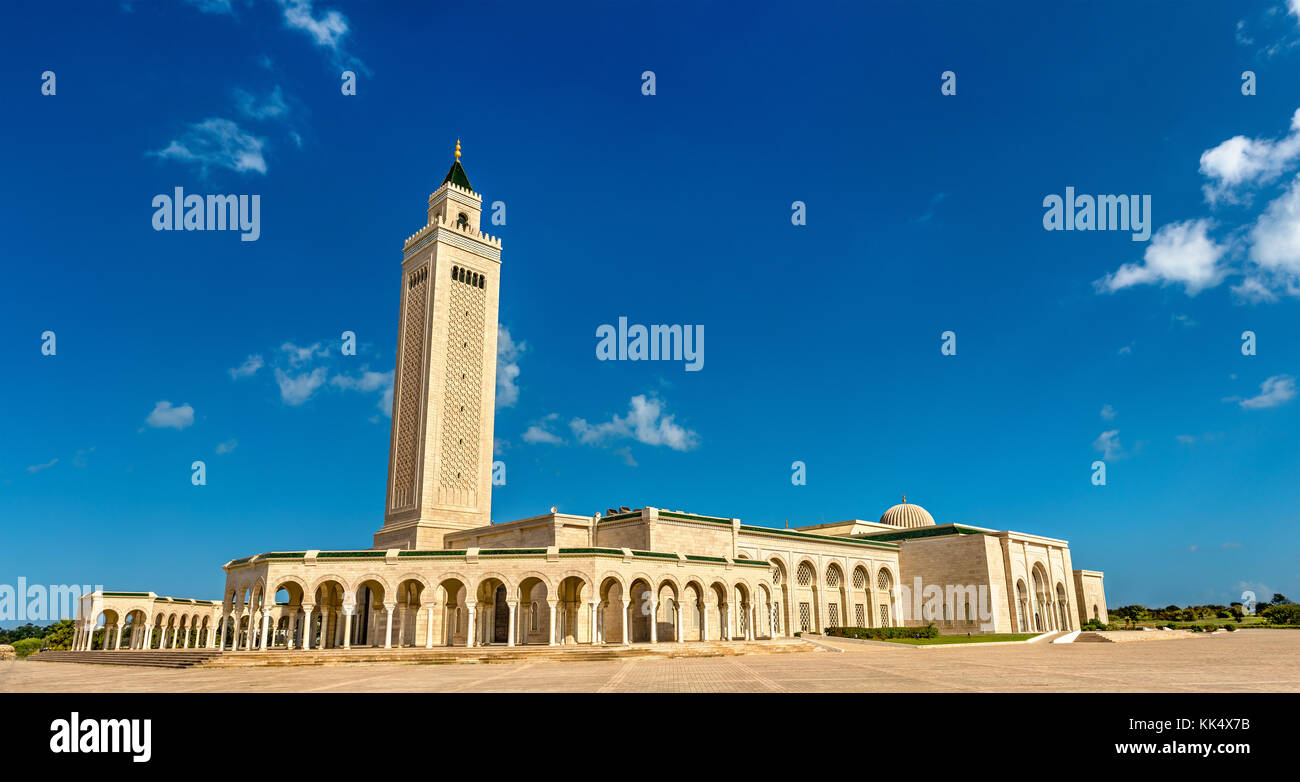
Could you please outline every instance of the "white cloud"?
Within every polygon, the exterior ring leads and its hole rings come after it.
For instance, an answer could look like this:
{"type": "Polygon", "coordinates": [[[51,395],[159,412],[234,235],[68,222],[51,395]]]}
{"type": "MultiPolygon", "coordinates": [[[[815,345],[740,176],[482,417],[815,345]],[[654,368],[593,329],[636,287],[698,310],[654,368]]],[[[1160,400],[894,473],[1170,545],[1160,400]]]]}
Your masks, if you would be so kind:
{"type": "Polygon", "coordinates": [[[525,442],[535,444],[541,443],[546,444],[562,444],[564,439],[544,428],[544,426],[535,424],[529,426],[522,435],[522,438],[525,442]]]}
{"type": "Polygon", "coordinates": [[[232,452],[238,445],[237,439],[231,439],[217,445],[215,450],[217,454],[226,454],[232,452]]]}
{"type": "Polygon", "coordinates": [[[237,379],[254,375],[264,364],[263,358],[260,354],[248,355],[244,362],[239,367],[228,369],[232,379],[237,379]]]}
{"type": "Polygon", "coordinates": [[[1116,412],[1111,404],[1105,404],[1100,413],[1100,415],[1103,420],[1113,420],[1116,416],[1116,412]]]}
{"type": "Polygon", "coordinates": [[[1106,430],[1093,443],[1093,448],[1103,453],[1103,459],[1110,459],[1119,457],[1123,452],[1123,448],[1119,441],[1119,430],[1106,430]]]}
{"type": "Polygon", "coordinates": [[[1189,296],[1194,296],[1203,289],[1217,286],[1227,271],[1218,264],[1227,250],[1227,246],[1218,244],[1207,235],[1211,223],[1204,218],[1165,225],[1155,234],[1145,252],[1143,262],[1139,264],[1124,264],[1116,271],[1096,281],[1094,285],[1098,291],[1112,292],[1136,285],[1152,283],[1167,284],[1182,284],[1189,296]]]}
{"type": "Polygon", "coordinates": [[[318,341],[309,346],[299,346],[291,342],[284,342],[280,348],[285,354],[291,366],[297,367],[316,358],[324,358],[329,356],[328,348],[323,348],[318,341]]]}
{"type": "Polygon", "coordinates": [[[517,382],[520,372],[518,361],[520,354],[527,348],[523,341],[516,343],[512,338],[507,328],[498,325],[497,349],[496,388],[495,404],[496,408],[511,407],[519,400],[519,389],[517,382]]]}
{"type": "Polygon", "coordinates": [[[192,6],[203,13],[218,14],[229,14],[233,13],[232,0],[184,0],[187,4],[192,6]]]}
{"type": "Polygon", "coordinates": [[[49,468],[55,465],[59,461],[58,457],[51,460],[51,461],[44,464],[40,464],[28,466],[26,469],[29,474],[33,474],[49,468]]]}
{"type": "Polygon", "coordinates": [[[362,373],[356,378],[344,375],[336,375],[330,379],[331,385],[344,390],[353,390],[361,392],[369,392],[380,391],[380,396],[375,407],[387,417],[391,418],[392,410],[394,371],[382,372],[370,371],[363,367],[362,373]]]}
{"type": "Polygon", "coordinates": [[[1215,147],[1203,152],[1200,158],[1200,173],[1210,181],[1202,187],[1207,202],[1214,204],[1220,201],[1234,202],[1242,200],[1244,187],[1266,184],[1275,180],[1300,158],[1300,108],[1292,116],[1290,131],[1281,140],[1251,139],[1238,135],[1224,141],[1215,147]]]}
{"type": "Polygon", "coordinates": [[[1276,375],[1268,378],[1260,385],[1261,393],[1254,397],[1240,400],[1239,405],[1246,409],[1261,409],[1279,406],[1295,397],[1296,393],[1295,377],[1288,375],[1276,375]]]}
{"type": "Polygon", "coordinates": [[[1230,289],[1235,298],[1241,301],[1250,303],[1271,302],[1278,300],[1277,294],[1258,276],[1248,276],[1240,283],[1231,287],[1230,289]]]}
{"type": "Polygon", "coordinates": [[[1248,257],[1260,270],[1233,290],[1243,296],[1263,297],[1266,293],[1275,297],[1274,290],[1280,288],[1296,296],[1300,287],[1300,177],[1296,177],[1283,194],[1269,204],[1250,231],[1251,246],[1248,257]]]}
{"type": "Polygon", "coordinates": [[[598,444],[629,437],[647,445],[664,446],[680,451],[689,450],[698,444],[698,433],[674,424],[674,416],[662,414],[663,407],[659,400],[642,395],[631,397],[628,416],[613,416],[610,421],[593,425],[581,418],[575,418],[570,423],[571,429],[580,442],[587,444],[598,444]]]}
{"type": "Polygon", "coordinates": [[[180,138],[171,141],[167,147],[151,154],[166,159],[172,159],[196,166],[204,176],[212,168],[223,168],[242,173],[246,172],[267,173],[267,167],[262,152],[265,141],[246,132],[230,119],[210,118],[192,125],[180,138]]]}
{"type": "Polygon", "coordinates": [[[365,66],[356,58],[344,50],[343,41],[351,30],[346,16],[336,10],[328,9],[319,12],[314,9],[312,0],[277,0],[283,11],[283,17],[287,27],[300,31],[309,36],[315,45],[329,51],[335,66],[351,65],[365,71],[365,66]]]}
{"type": "Polygon", "coordinates": [[[361,375],[355,378],[344,375],[336,375],[330,381],[332,385],[343,389],[367,392],[379,390],[386,386],[392,387],[394,371],[385,372],[363,371],[361,375]]]}
{"type": "Polygon", "coordinates": [[[1192,444],[1196,441],[1196,437],[1192,435],[1182,434],[1177,435],[1175,439],[1180,443],[1186,445],[1192,444]]]}
{"type": "Polygon", "coordinates": [[[246,117],[256,120],[277,119],[282,117],[288,113],[289,108],[284,99],[281,87],[277,85],[265,99],[260,102],[253,94],[238,88],[234,92],[237,110],[246,117]]]}
{"type": "Polygon", "coordinates": [[[279,387],[282,401],[293,406],[305,403],[326,381],[328,373],[324,367],[318,367],[310,372],[305,372],[294,375],[290,375],[278,367],[274,370],[276,381],[279,387]]]}
{"type": "Polygon", "coordinates": [[[175,408],[169,401],[158,401],[155,407],[145,421],[148,426],[156,428],[173,428],[182,430],[193,424],[194,418],[194,409],[188,403],[175,408]]]}

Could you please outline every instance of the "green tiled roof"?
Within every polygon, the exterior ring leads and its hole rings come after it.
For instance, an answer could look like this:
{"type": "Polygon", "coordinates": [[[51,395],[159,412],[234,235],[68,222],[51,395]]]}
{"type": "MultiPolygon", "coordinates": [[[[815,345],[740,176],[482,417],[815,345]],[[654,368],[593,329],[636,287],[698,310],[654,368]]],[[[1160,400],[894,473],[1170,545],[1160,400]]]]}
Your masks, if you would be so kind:
{"type": "Polygon", "coordinates": [[[472,191],[473,189],[459,160],[455,160],[444,179],[443,184],[450,182],[458,186],[472,191]]]}
{"type": "Polygon", "coordinates": [[[923,527],[879,534],[871,534],[863,536],[855,536],[855,539],[862,540],[895,541],[921,538],[957,535],[971,535],[986,534],[985,530],[954,524],[946,524],[929,527],[923,527]]]}

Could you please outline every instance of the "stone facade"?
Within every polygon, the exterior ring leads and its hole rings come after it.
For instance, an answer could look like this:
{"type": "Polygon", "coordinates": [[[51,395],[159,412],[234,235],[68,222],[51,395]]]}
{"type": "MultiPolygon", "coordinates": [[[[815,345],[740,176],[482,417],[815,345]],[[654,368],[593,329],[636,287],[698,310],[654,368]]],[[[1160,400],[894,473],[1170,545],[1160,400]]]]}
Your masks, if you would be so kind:
{"type": "Polygon", "coordinates": [[[383,524],[368,550],[271,552],[234,559],[223,566],[227,583],[220,601],[180,600],[148,593],[100,592],[84,597],[79,608],[77,648],[92,648],[101,621],[107,648],[325,648],[665,642],[770,638],[840,626],[872,627],[935,624],[945,633],[1070,631],[1091,617],[1106,618],[1101,572],[1072,570],[1067,541],[1008,531],[937,522],[925,509],[905,502],[886,511],[879,522],[855,520],[787,529],[742,524],[741,520],[649,507],[583,515],[552,512],[507,523],[491,524],[491,477],[500,241],[479,231],[482,199],[470,186],[458,159],[428,203],[427,224],[404,242],[388,484],[383,524]]]}

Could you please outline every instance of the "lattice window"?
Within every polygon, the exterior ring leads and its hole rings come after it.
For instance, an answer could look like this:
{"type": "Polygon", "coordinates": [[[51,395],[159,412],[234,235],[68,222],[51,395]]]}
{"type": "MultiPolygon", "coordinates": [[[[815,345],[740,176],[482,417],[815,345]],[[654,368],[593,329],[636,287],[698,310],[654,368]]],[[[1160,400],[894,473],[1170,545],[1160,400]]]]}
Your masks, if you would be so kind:
{"type": "Polygon", "coordinates": [[[423,362],[428,285],[428,267],[424,266],[410,274],[407,283],[405,321],[402,339],[400,364],[394,414],[397,419],[397,443],[395,449],[395,475],[392,490],[392,510],[410,507],[415,501],[415,484],[418,471],[419,436],[418,429],[424,379],[423,362]]]}
{"type": "Polygon", "coordinates": [[[485,313],[485,298],[481,289],[452,284],[449,294],[449,316],[441,445],[439,483],[446,489],[469,491],[477,489],[479,484],[479,446],[485,313]]]}
{"type": "Polygon", "coordinates": [[[811,566],[807,563],[802,563],[799,567],[797,573],[797,582],[799,586],[809,586],[813,580],[813,571],[811,566]]]}
{"type": "Polygon", "coordinates": [[[891,589],[893,584],[892,582],[892,578],[888,570],[882,568],[879,573],[877,583],[879,589],[886,590],[891,589]]]}
{"type": "Polygon", "coordinates": [[[889,608],[887,604],[882,604],[879,606],[880,626],[885,627],[890,626],[889,608]]]}
{"type": "Polygon", "coordinates": [[[841,582],[841,575],[840,570],[836,567],[831,567],[827,573],[827,586],[833,588],[839,587],[841,582]]]}
{"type": "Polygon", "coordinates": [[[840,626],[839,619],[839,604],[833,602],[828,604],[828,612],[829,626],[834,627],[840,626]]]}
{"type": "Polygon", "coordinates": [[[771,573],[771,580],[774,585],[781,585],[781,570],[779,566],[773,565],[771,573]]]}
{"type": "Polygon", "coordinates": [[[865,627],[865,607],[861,604],[857,604],[855,607],[855,623],[857,627],[865,627]]]}
{"type": "Polygon", "coordinates": [[[802,602],[799,604],[800,624],[801,631],[807,632],[810,628],[810,622],[811,608],[809,602],[802,602]]]}
{"type": "Polygon", "coordinates": [[[860,590],[865,589],[867,584],[867,575],[865,569],[859,568],[853,572],[853,587],[860,590]]]}

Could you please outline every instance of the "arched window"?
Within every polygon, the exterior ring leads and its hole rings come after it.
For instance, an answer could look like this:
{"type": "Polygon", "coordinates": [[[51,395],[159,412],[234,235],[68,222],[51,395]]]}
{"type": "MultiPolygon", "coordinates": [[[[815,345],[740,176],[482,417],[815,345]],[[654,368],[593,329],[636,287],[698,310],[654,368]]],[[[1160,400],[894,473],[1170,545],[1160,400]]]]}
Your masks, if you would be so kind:
{"type": "Polygon", "coordinates": [[[883,568],[879,572],[877,583],[879,589],[883,590],[887,590],[891,589],[893,584],[891,575],[887,569],[883,568]]]}
{"type": "Polygon", "coordinates": [[[800,564],[797,573],[797,582],[799,586],[809,586],[813,580],[813,571],[811,566],[806,562],[800,564]]]}
{"type": "Polygon", "coordinates": [[[460,270],[458,266],[453,266],[451,273],[451,279],[455,280],[459,279],[459,274],[460,270]]]}
{"type": "Polygon", "coordinates": [[[827,586],[831,588],[839,588],[841,581],[841,575],[838,567],[832,566],[827,570],[827,586]]]}
{"type": "Polygon", "coordinates": [[[458,228],[467,228],[469,223],[468,215],[464,213],[459,213],[456,224],[458,228]]]}
{"type": "Polygon", "coordinates": [[[853,578],[853,585],[854,589],[863,590],[867,588],[867,574],[865,569],[861,567],[854,569],[853,578]]]}

